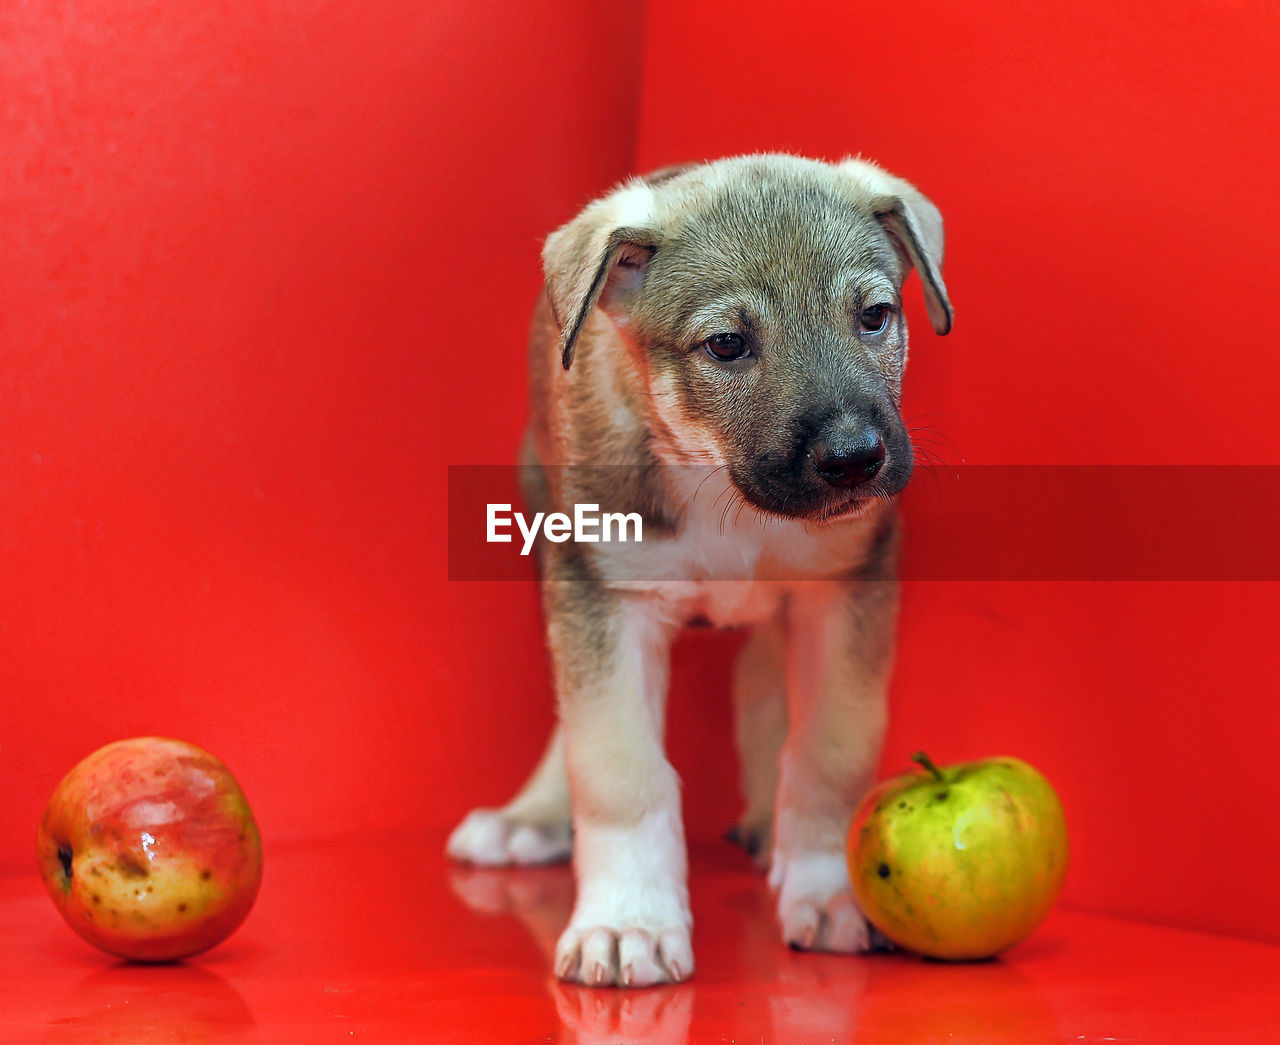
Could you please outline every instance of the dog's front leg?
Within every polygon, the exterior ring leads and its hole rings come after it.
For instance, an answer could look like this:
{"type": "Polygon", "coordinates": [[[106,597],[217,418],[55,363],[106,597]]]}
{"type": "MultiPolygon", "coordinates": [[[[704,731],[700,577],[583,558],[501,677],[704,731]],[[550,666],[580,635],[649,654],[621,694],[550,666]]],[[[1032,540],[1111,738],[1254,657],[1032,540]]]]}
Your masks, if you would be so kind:
{"type": "Polygon", "coordinates": [[[573,806],[575,871],[578,891],[574,912],[556,950],[556,976],[590,985],[642,986],[683,980],[692,973],[691,926],[686,880],[687,863],[677,775],[665,756],[662,737],[672,626],[652,599],[620,595],[589,579],[570,562],[549,570],[544,597],[573,806]]]}
{"type": "Polygon", "coordinates": [[[873,781],[886,723],[886,696],[897,602],[896,584],[890,580],[856,584],[815,582],[793,593],[787,609],[786,683],[789,729],[782,755],[770,883],[777,892],[778,913],[785,942],[795,948],[858,953],[871,947],[872,934],[851,893],[845,855],[848,828],[855,805],[873,781]]]}

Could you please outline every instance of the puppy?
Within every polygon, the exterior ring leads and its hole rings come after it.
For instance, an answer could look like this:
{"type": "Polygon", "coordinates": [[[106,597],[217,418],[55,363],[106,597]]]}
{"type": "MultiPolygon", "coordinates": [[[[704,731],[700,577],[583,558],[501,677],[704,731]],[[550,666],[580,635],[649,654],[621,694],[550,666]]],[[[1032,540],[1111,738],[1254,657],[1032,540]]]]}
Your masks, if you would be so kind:
{"type": "Polygon", "coordinates": [[[912,446],[899,409],[908,338],[900,294],[909,268],[917,269],[934,332],[947,334],[953,314],[941,276],[943,233],[939,210],[910,184],[861,159],[828,164],[782,155],[755,155],[669,169],[623,184],[548,237],[544,252],[546,293],[535,313],[531,343],[531,423],[522,456],[531,509],[571,513],[577,504],[603,504],[645,519],[640,545],[543,540],[539,549],[545,614],[560,723],[531,779],[505,807],[470,813],[447,842],[451,857],[480,864],[537,863],[573,856],[578,889],[573,914],[556,947],[555,973],[584,984],[638,987],[687,979],[694,971],[679,782],[662,746],[669,649],[677,630],[693,622],[753,628],[735,670],[736,739],[746,802],[737,837],[767,859],[783,940],[796,948],[858,953],[870,947],[870,931],[850,892],[844,849],[852,809],[873,778],[884,730],[896,608],[896,498],[912,474],[912,446]]]}

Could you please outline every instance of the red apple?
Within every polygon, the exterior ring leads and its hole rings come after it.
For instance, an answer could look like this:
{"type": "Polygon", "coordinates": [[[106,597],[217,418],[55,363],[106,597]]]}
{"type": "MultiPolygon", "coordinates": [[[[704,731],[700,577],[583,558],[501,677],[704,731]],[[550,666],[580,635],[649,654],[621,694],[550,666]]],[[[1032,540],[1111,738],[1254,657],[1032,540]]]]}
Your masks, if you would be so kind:
{"type": "Polygon", "coordinates": [[[139,737],[108,744],[81,761],[57,786],[46,808],[37,836],[37,857],[42,878],[57,908],[77,934],[109,953],[140,961],[169,961],[193,955],[220,943],[242,923],[255,901],[262,874],[262,847],[259,832],[246,798],[224,763],[191,743],[162,737],[139,737]]]}

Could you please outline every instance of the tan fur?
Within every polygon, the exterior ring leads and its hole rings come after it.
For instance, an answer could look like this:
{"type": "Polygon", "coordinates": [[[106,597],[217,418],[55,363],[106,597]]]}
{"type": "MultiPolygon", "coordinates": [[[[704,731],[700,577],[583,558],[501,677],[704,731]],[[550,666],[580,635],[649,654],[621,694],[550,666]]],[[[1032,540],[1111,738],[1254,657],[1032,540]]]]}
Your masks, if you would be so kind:
{"type": "Polygon", "coordinates": [[[526,862],[567,856],[570,816],[580,898],[556,953],[556,974],[585,983],[630,986],[685,979],[693,970],[678,781],[662,749],[668,652],[676,632],[692,620],[761,629],[744,651],[734,680],[747,805],[738,836],[769,859],[784,941],[805,948],[851,951],[869,947],[871,934],[849,893],[842,846],[853,805],[871,780],[883,733],[896,604],[894,498],[911,474],[911,447],[899,411],[908,341],[900,288],[910,266],[918,269],[931,323],[939,334],[951,329],[952,311],[941,276],[943,228],[937,208],[911,185],[860,159],[833,165],[776,154],[673,168],[622,185],[548,237],[544,254],[548,290],[535,315],[530,343],[531,421],[525,456],[527,490],[542,511],[591,502],[644,515],[647,530],[641,546],[540,542],[545,608],[561,724],[534,776],[506,808],[474,812],[449,841],[452,856],[482,862],[526,862]],[[876,438],[882,454],[856,484],[826,466],[833,439],[876,438]],[[733,335],[744,354],[723,360],[706,347],[717,334],[733,335]]]}

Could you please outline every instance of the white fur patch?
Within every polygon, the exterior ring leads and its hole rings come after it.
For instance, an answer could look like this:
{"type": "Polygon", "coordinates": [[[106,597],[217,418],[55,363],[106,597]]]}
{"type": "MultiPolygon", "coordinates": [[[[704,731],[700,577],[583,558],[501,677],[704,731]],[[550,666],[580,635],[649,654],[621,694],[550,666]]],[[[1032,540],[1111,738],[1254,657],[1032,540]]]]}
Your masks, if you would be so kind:
{"type": "Polygon", "coordinates": [[[683,466],[668,468],[678,487],[674,492],[677,503],[684,507],[682,528],[678,536],[647,538],[641,545],[598,545],[597,560],[609,584],[657,596],[667,618],[681,622],[700,615],[719,627],[758,624],[774,616],[782,599],[808,582],[796,578],[828,575],[853,567],[869,543],[870,531],[878,522],[872,514],[850,516],[827,525],[765,515],[743,500],[723,467],[713,465],[683,466]]]}
{"type": "Polygon", "coordinates": [[[846,860],[843,852],[817,851],[788,851],[779,846],[775,850],[769,878],[771,887],[777,892],[778,915],[784,942],[802,949],[861,954],[871,948],[871,929],[851,894],[846,860]]]}
{"type": "Polygon", "coordinates": [[[558,977],[594,986],[612,985],[634,987],[685,980],[694,970],[691,942],[692,919],[687,898],[685,846],[678,808],[648,815],[632,826],[578,825],[575,859],[578,881],[578,897],[572,918],[556,948],[555,970],[558,977]]]}
{"type": "Polygon", "coordinates": [[[476,809],[469,814],[452,833],[446,845],[446,852],[452,859],[481,866],[531,865],[555,862],[566,859],[572,850],[572,835],[567,821],[561,824],[543,825],[522,822],[497,809],[476,809]]]}
{"type": "Polygon", "coordinates": [[[655,207],[655,196],[652,188],[639,180],[628,183],[614,193],[609,201],[612,206],[610,223],[618,227],[643,227],[651,223],[655,207]]]}

